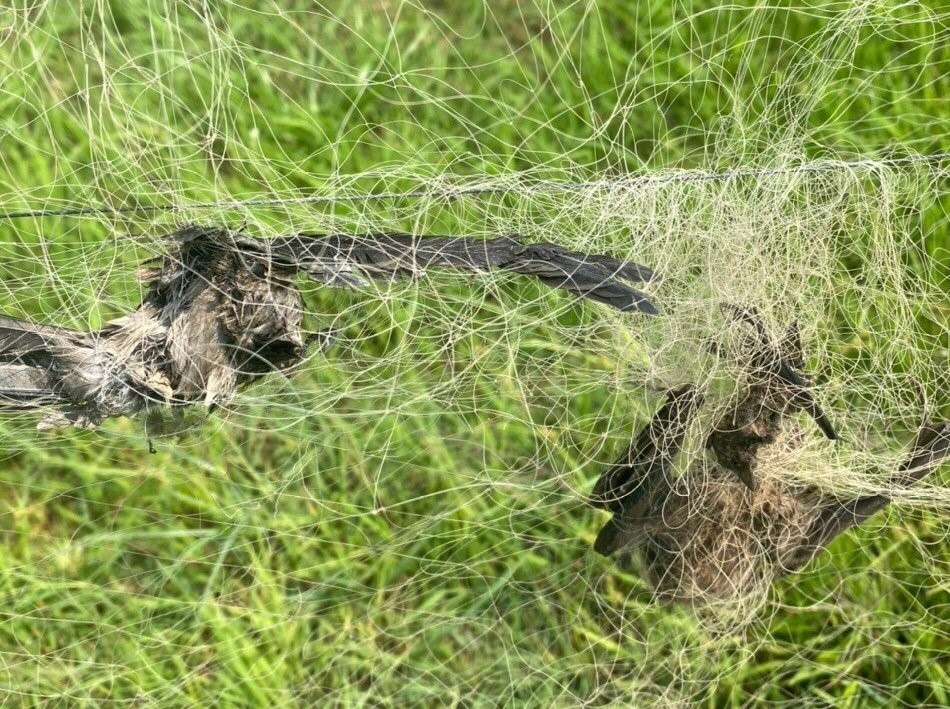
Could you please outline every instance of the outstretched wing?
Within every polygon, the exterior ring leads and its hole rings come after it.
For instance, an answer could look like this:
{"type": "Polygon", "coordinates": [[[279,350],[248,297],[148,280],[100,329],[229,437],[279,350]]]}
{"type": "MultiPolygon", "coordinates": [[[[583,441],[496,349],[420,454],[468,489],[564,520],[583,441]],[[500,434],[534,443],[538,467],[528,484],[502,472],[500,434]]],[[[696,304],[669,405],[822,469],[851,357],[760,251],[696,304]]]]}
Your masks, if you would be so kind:
{"type": "Polygon", "coordinates": [[[548,243],[523,244],[516,238],[506,236],[487,240],[467,237],[423,236],[396,233],[361,236],[303,234],[276,239],[266,246],[269,257],[282,265],[303,271],[315,280],[331,285],[357,285],[367,280],[392,280],[403,277],[415,277],[429,269],[440,268],[473,271],[505,270],[535,277],[548,286],[565,290],[581,298],[588,298],[626,312],[636,311],[656,315],[659,311],[647,295],[624,282],[644,282],[654,280],[657,275],[647,267],[598,254],[588,255],[548,243]]]}
{"type": "MultiPolygon", "coordinates": [[[[801,546],[786,564],[783,573],[790,573],[804,566],[839,535],[850,528],[861,524],[890,503],[891,499],[887,495],[877,494],[858,498],[848,503],[832,502],[823,509],[809,530],[801,546]]],[[[950,454],[950,420],[936,423],[925,423],[919,430],[908,457],[891,479],[891,485],[904,487],[912,485],[935,471],[950,454]]]]}
{"type": "Polygon", "coordinates": [[[692,385],[686,385],[668,393],[665,404],[658,410],[649,424],[639,434],[625,455],[601,474],[589,499],[592,506],[612,512],[614,516],[599,533],[594,548],[598,553],[608,555],[623,547],[636,544],[641,535],[640,522],[647,517],[655,503],[661,504],[672,489],[670,472],[675,458],[681,449],[684,437],[694,414],[703,401],[692,385]]]}

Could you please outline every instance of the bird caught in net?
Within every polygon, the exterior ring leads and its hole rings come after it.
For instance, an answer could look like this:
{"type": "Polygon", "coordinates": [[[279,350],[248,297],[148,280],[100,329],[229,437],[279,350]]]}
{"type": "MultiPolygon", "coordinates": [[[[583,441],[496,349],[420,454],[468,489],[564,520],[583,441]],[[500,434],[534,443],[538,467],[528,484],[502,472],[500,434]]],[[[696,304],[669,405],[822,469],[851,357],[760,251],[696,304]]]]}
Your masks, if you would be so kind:
{"type": "Polygon", "coordinates": [[[38,424],[42,428],[65,426],[93,428],[106,419],[200,403],[210,408],[226,403],[240,387],[273,371],[291,374],[317,340],[326,342],[325,334],[303,335],[303,299],[294,279],[298,274],[332,287],[358,287],[372,281],[418,276],[432,268],[478,271],[501,270],[537,277],[545,285],[628,312],[658,313],[648,296],[622,281],[644,282],[656,278],[650,268],[600,255],[586,255],[547,243],[524,244],[509,236],[486,240],[462,237],[421,237],[405,234],[359,236],[302,234],[265,241],[225,229],[188,226],[169,236],[171,251],[141,273],[148,290],[139,308],[93,332],[82,332],[0,316],[0,410],[50,409],[38,424]]]}
{"type": "MultiPolygon", "coordinates": [[[[781,476],[758,480],[755,475],[760,454],[778,445],[786,418],[797,411],[807,411],[829,439],[840,440],[834,428],[810,392],[800,345],[795,337],[784,337],[781,346],[774,345],[756,310],[724,304],[723,312],[753,327],[737,358],[748,367],[751,381],[743,395],[706,432],[703,447],[713,454],[692,460],[681,475],[673,475],[688,431],[705,397],[690,383],[667,392],[666,400],[621,459],[602,473],[589,500],[593,506],[613,513],[596,538],[594,549],[605,556],[617,556],[624,566],[640,553],[647,576],[661,598],[700,601],[744,597],[781,577],[801,569],[842,532],[860,524],[892,501],[886,493],[863,495],[846,501],[781,476]]],[[[889,488],[908,487],[933,472],[950,453],[950,422],[923,421],[905,459],[889,480],[889,488]]],[[[721,356],[724,349],[715,345],[712,350],[721,356]]]]}

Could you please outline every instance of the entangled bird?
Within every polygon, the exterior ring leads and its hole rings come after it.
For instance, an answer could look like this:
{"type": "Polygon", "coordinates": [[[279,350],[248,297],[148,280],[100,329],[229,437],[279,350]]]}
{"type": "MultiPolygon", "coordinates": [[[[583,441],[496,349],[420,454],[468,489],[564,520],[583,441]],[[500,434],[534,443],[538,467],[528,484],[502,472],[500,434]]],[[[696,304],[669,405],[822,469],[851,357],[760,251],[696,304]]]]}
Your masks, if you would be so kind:
{"type": "Polygon", "coordinates": [[[93,429],[106,419],[201,404],[211,409],[227,402],[243,386],[274,371],[291,375],[315,343],[326,342],[325,334],[305,336],[302,327],[304,305],[294,279],[299,273],[330,287],[360,287],[371,281],[414,278],[433,268],[473,271],[502,270],[536,277],[545,285],[628,312],[659,313],[649,296],[622,281],[647,282],[657,278],[650,268],[600,255],[587,255],[548,243],[523,243],[517,238],[430,237],[405,234],[336,235],[300,234],[267,240],[225,228],[188,225],[167,236],[168,253],[152,261],[141,275],[147,291],[139,308],[89,333],[0,316],[0,411],[45,410],[38,428],[69,426],[93,429]]]}
{"type": "MultiPolygon", "coordinates": [[[[704,448],[713,454],[684,462],[685,472],[674,474],[689,427],[705,399],[691,383],[668,391],[666,399],[623,456],[601,474],[590,497],[590,504],[613,515],[596,536],[594,550],[606,556],[616,556],[625,567],[639,554],[649,582],[661,598],[695,602],[745,597],[786,575],[800,570],[839,534],[865,521],[892,501],[886,494],[863,495],[845,502],[819,490],[778,479],[755,480],[760,450],[777,444],[785,417],[799,410],[808,411],[828,438],[839,439],[809,390],[798,343],[790,354],[774,346],[756,310],[727,305],[723,311],[753,326],[754,334],[739,357],[751,367],[751,383],[736,405],[711,426],[704,439],[704,448]]],[[[950,453],[950,421],[931,422],[925,418],[903,462],[888,482],[888,489],[909,487],[936,470],[950,453]]]]}

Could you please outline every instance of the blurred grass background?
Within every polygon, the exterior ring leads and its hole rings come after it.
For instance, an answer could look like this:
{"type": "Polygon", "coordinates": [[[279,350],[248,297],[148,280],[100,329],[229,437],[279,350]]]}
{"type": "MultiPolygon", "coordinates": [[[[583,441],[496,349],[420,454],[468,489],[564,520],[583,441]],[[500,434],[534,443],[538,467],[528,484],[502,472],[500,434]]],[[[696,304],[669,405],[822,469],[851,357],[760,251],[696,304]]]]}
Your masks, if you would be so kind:
{"type": "MultiPolygon", "coordinates": [[[[506,363],[512,344],[495,347],[507,306],[487,298],[472,306],[466,322],[496,323],[453,345],[460,364],[478,356],[493,376],[452,397],[439,396],[437,372],[385,370],[398,348],[428,346],[421,334],[407,346],[404,332],[429,313],[448,319],[445,296],[374,306],[372,294],[311,292],[315,313],[351,312],[344,334],[361,345],[305,372],[311,390],[276,383],[232,419],[211,419],[149,456],[137,422],[114,422],[106,432],[32,433],[29,419],[2,422],[0,489],[0,691],[9,706],[279,706],[554,705],[659,704],[849,706],[950,705],[947,522],[929,513],[889,515],[837,543],[807,574],[782,584],[769,611],[738,630],[721,629],[686,609],[654,607],[641,583],[588,553],[600,519],[535,460],[539,447],[584,490],[600,470],[585,463],[585,435],[602,433],[604,416],[632,427],[643,414],[584,341],[559,342],[563,327],[609,339],[612,324],[596,307],[569,306],[556,294],[537,306],[540,324],[517,340],[518,363],[506,363]],[[399,380],[398,400],[350,387],[361,372],[399,380]],[[519,378],[543,372],[548,387],[530,397],[519,378]],[[539,316],[558,303],[557,330],[539,316]],[[557,384],[583,393],[562,401],[557,384]]],[[[718,9],[701,3],[423,3],[363,0],[345,3],[36,3],[0,11],[0,202],[6,212],[35,206],[175,204],[232,196],[305,194],[359,173],[365,190],[410,187],[445,174],[562,176],[580,165],[592,176],[693,166],[717,169],[779,160],[788,149],[814,157],[946,152],[950,116],[946,9],[939,4],[831,3],[783,7],[741,3],[718,9]]],[[[80,327],[95,325],[137,303],[134,267],[150,251],[144,239],[183,215],[141,216],[0,222],[2,312],[80,327]]],[[[947,284],[949,241],[946,196],[908,217],[921,225],[920,276],[947,284]]],[[[366,207],[320,206],[322,224],[360,226],[366,207]]],[[[537,300],[533,285],[516,283],[503,292],[509,299],[537,300]]],[[[281,225],[281,213],[254,215],[262,224],[281,225]]],[[[463,308],[472,290],[449,283],[463,308]]],[[[214,216],[234,222],[248,216],[237,209],[214,216]]]]}

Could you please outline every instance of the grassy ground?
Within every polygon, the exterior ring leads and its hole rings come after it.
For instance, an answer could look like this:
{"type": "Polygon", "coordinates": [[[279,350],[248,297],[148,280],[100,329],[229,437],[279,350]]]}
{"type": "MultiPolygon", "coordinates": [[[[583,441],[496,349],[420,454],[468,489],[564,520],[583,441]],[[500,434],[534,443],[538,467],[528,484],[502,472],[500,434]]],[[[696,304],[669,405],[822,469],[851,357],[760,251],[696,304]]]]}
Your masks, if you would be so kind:
{"type": "MultiPolygon", "coordinates": [[[[209,420],[148,456],[139,422],[113,422],[106,432],[33,433],[22,417],[0,423],[0,588],[0,689],[7,704],[69,706],[134,703],[164,706],[404,705],[519,706],[697,701],[712,706],[753,703],[859,706],[950,704],[947,523],[928,513],[891,516],[839,541],[807,575],[784,584],[753,624],[729,631],[687,610],[655,607],[639,581],[588,553],[599,521],[537,458],[585,490],[598,472],[585,438],[630,427],[641,413],[621,389],[607,386],[615,370],[588,348],[558,340],[570,328],[608,340],[617,321],[554,296],[519,309],[521,324],[557,305],[560,315],[505,342],[506,306],[450,282],[439,299],[416,295],[375,307],[371,294],[308,294],[316,313],[354,313],[343,334],[360,345],[313,363],[296,388],[273,383],[247,400],[244,414],[209,420]],[[441,357],[452,298],[483,330],[452,345],[459,364],[478,358],[483,369],[450,397],[439,392],[440,375],[421,365],[395,372],[384,363],[441,357]],[[526,394],[520,379],[540,372],[549,385],[526,394]],[[365,373],[399,387],[359,386],[365,373]]],[[[405,187],[418,177],[528,170],[543,178],[580,164],[597,173],[765,162],[796,146],[815,156],[947,150],[949,51],[924,9],[819,5],[800,11],[737,7],[717,11],[666,3],[599,2],[558,11],[507,1],[461,10],[453,3],[409,4],[366,0],[328,12],[304,2],[262,11],[227,3],[214,10],[144,3],[53,3],[0,13],[0,163],[6,210],[71,203],[154,204],[333,187],[347,174],[371,174],[356,187],[405,187]]],[[[2,312],[80,326],[95,324],[136,302],[133,269],[151,242],[129,248],[110,234],[155,231],[149,219],[108,217],[0,222],[2,312]]],[[[943,225],[925,229],[920,277],[946,279],[950,234],[943,225]]],[[[294,220],[359,225],[367,213],[351,205],[294,210],[294,220]]],[[[945,200],[910,218],[936,224],[949,210],[945,200]]],[[[507,298],[538,299],[532,286],[508,283],[507,298]]],[[[603,460],[623,442],[601,437],[603,460]]],[[[282,213],[261,212],[254,219],[275,225],[282,213]]],[[[429,226],[459,228],[450,217],[429,226]]]]}

